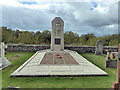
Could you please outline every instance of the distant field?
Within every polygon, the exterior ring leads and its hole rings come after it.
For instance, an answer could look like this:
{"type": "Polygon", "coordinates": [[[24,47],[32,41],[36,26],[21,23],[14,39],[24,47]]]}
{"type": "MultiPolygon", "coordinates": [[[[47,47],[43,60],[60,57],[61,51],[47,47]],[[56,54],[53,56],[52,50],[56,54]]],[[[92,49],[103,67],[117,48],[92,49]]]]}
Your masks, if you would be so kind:
{"type": "Polygon", "coordinates": [[[100,76],[80,77],[73,77],[72,79],[69,77],[10,77],[10,74],[13,72],[29,58],[35,53],[31,52],[8,52],[6,56],[8,58],[9,58],[12,65],[2,71],[2,87],[4,88],[8,86],[24,88],[111,88],[113,82],[115,81],[116,77],[116,69],[106,69],[105,66],[105,56],[97,56],[93,54],[89,53],[84,54],[80,54],[91,62],[93,63],[108,73],[108,76],[100,76]]]}

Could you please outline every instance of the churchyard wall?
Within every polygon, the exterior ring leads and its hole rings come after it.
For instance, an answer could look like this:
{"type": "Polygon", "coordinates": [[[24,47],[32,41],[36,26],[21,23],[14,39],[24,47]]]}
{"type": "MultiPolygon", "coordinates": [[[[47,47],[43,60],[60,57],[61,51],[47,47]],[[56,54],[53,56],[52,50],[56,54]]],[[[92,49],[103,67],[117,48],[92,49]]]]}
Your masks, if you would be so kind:
{"type": "MultiPolygon", "coordinates": [[[[34,52],[41,50],[50,49],[50,46],[48,45],[8,45],[7,44],[8,48],[6,48],[6,51],[18,52],[19,51],[34,52]]],[[[71,50],[76,51],[79,53],[95,53],[95,48],[97,47],[93,46],[66,46],[63,48],[71,50]]],[[[114,52],[118,51],[118,47],[116,46],[104,46],[103,49],[103,53],[106,53],[108,51],[114,51],[114,52]]]]}

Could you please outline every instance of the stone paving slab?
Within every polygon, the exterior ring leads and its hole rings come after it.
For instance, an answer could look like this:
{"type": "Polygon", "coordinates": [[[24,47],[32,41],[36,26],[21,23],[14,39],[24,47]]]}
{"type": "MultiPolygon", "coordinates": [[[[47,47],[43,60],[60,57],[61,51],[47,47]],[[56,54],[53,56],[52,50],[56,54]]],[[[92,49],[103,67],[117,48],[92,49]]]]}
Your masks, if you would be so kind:
{"type": "Polygon", "coordinates": [[[69,71],[70,72],[71,71],[69,66],[49,66],[49,71],[52,72],[65,72],[69,71]]]}
{"type": "Polygon", "coordinates": [[[49,70],[49,66],[40,66],[38,70],[36,71],[38,72],[42,72],[40,71],[44,72],[48,72],[49,70]]]}
{"type": "Polygon", "coordinates": [[[59,65],[55,64],[56,65],[52,64],[54,65],[47,64],[49,65],[45,64],[40,64],[40,63],[46,52],[53,52],[48,50],[42,50],[44,51],[39,51],[37,52],[29,59],[15,71],[10,75],[14,77],[21,76],[85,76],[83,75],[87,76],[91,76],[89,75],[96,76],[105,76],[108,74],[102,70],[87,60],[76,52],[75,51],[67,50],[63,51],[68,53],[79,63],[78,65],[76,64],[73,65],[72,63],[72,65],[68,64],[61,65],[57,64],[59,65]]]}

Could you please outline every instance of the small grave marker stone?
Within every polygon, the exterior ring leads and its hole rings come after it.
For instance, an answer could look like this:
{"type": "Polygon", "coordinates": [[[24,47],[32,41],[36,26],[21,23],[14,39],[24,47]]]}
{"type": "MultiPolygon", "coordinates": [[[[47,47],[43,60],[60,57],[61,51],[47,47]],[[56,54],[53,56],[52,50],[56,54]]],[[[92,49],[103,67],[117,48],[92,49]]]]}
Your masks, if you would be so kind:
{"type": "Polygon", "coordinates": [[[96,49],[95,54],[98,55],[102,55],[103,53],[103,44],[102,40],[98,40],[98,42],[96,44],[96,49]]]}
{"type": "Polygon", "coordinates": [[[118,55],[118,52],[107,52],[106,61],[105,67],[108,68],[117,68],[118,55]]]}

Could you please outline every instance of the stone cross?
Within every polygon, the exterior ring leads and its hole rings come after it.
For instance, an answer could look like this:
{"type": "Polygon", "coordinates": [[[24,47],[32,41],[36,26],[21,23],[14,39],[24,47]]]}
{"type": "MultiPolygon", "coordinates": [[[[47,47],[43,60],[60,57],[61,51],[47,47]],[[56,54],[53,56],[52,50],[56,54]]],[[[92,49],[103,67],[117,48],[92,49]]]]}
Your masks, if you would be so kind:
{"type": "Polygon", "coordinates": [[[51,39],[51,50],[54,51],[63,51],[64,49],[64,21],[59,17],[55,17],[57,18],[54,18],[52,22],[52,26],[51,39]]]}
{"type": "Polygon", "coordinates": [[[0,47],[1,50],[0,55],[0,68],[4,68],[10,65],[10,63],[6,57],[5,59],[5,48],[7,48],[7,46],[3,43],[5,42],[1,42],[0,47]]]}
{"type": "Polygon", "coordinates": [[[96,42],[96,47],[95,54],[98,55],[102,55],[103,53],[103,44],[102,40],[98,40],[97,44],[96,42]]]}
{"type": "Polygon", "coordinates": [[[119,90],[120,88],[120,45],[119,43],[118,50],[118,56],[117,69],[117,81],[113,83],[112,89],[113,88],[115,89],[113,90],[119,90]],[[116,89],[116,88],[117,88],[118,89],[116,89]]]}

